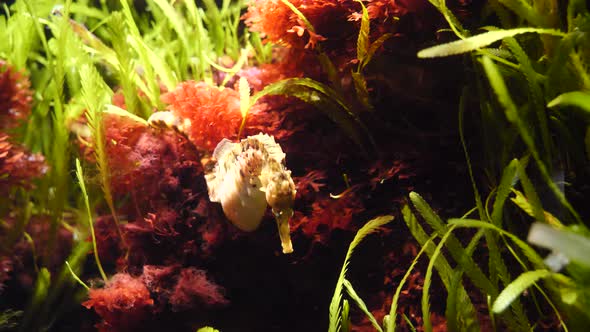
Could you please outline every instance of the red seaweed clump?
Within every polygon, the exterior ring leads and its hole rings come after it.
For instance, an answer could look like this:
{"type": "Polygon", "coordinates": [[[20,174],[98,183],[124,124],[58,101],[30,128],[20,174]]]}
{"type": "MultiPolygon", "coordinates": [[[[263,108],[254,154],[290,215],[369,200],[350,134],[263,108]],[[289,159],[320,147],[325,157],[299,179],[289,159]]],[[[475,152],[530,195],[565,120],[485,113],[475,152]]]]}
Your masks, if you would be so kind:
{"type": "Polygon", "coordinates": [[[178,280],[170,296],[169,300],[174,311],[184,310],[199,307],[216,307],[226,305],[229,303],[223,294],[223,289],[211,281],[208,277],[206,271],[190,267],[181,270],[178,280]]]}
{"type": "Polygon", "coordinates": [[[32,154],[28,152],[23,148],[10,142],[10,137],[6,134],[0,132],[0,195],[4,195],[8,193],[11,187],[16,186],[27,188],[32,188],[31,180],[42,176],[46,173],[48,168],[42,155],[38,154],[32,154]]]}
{"type": "Polygon", "coordinates": [[[0,128],[8,128],[16,126],[21,121],[27,118],[30,114],[32,101],[32,92],[30,89],[30,83],[27,77],[14,69],[4,61],[0,60],[0,128]]]}
{"type": "MultiPolygon", "coordinates": [[[[311,51],[321,42],[322,51],[326,52],[337,65],[338,70],[343,68],[356,58],[356,46],[362,14],[361,4],[354,0],[327,1],[323,0],[296,0],[290,1],[305,17],[314,29],[311,31],[303,20],[281,0],[257,0],[252,2],[243,18],[250,30],[260,33],[265,41],[285,46],[289,50],[282,56],[277,57],[278,62],[277,67],[281,68],[286,66],[285,71],[291,73],[303,72],[308,76],[316,77],[319,64],[311,51]],[[294,65],[299,69],[288,68],[294,65]]],[[[410,13],[425,10],[429,4],[424,0],[386,1],[382,0],[372,0],[365,3],[372,24],[370,38],[374,40],[385,33],[398,33],[398,18],[410,13]]],[[[294,77],[299,75],[288,76],[294,77]]]]}
{"type": "Polygon", "coordinates": [[[174,90],[161,96],[162,101],[168,104],[168,109],[177,116],[191,121],[191,126],[187,133],[190,139],[197,148],[204,151],[213,151],[218,142],[225,138],[232,139],[237,136],[239,127],[241,122],[240,103],[239,95],[237,91],[229,88],[218,88],[203,82],[187,81],[178,85],[174,90]]]}
{"type": "Polygon", "coordinates": [[[129,118],[114,115],[106,114],[104,119],[105,123],[108,163],[111,170],[111,184],[113,191],[116,195],[124,196],[130,194],[135,208],[143,216],[157,205],[158,201],[166,202],[167,195],[178,195],[185,189],[193,188],[200,191],[199,185],[202,181],[195,180],[202,175],[202,170],[199,160],[200,156],[191,143],[183,137],[172,131],[154,129],[129,118]]]}
{"type": "MultiPolygon", "coordinates": [[[[105,121],[108,162],[111,170],[111,186],[115,200],[127,202],[120,210],[125,216],[128,222],[123,226],[123,232],[130,252],[126,264],[135,271],[140,271],[144,264],[161,264],[172,261],[183,261],[183,257],[191,257],[204,255],[224,239],[224,219],[217,206],[208,201],[207,191],[200,159],[201,155],[187,138],[171,130],[152,128],[129,118],[106,114],[105,121]]],[[[117,238],[112,226],[110,232],[98,233],[106,239],[117,238]]],[[[117,249],[113,244],[105,246],[112,252],[117,249]]]]}
{"type": "Polygon", "coordinates": [[[98,331],[109,331],[113,332],[122,331],[129,331],[135,329],[139,326],[146,324],[145,320],[149,320],[154,301],[150,296],[150,292],[140,278],[135,278],[125,273],[119,273],[112,277],[104,289],[91,289],[88,294],[89,299],[82,304],[87,308],[93,308],[103,321],[97,325],[98,331]]]}
{"type": "MultiPolygon", "coordinates": [[[[10,135],[0,130],[0,195],[6,194],[12,186],[19,186],[30,189],[31,185],[30,180],[44,175],[48,169],[42,154],[32,154],[22,147],[16,144],[10,135]]],[[[4,61],[0,60],[0,129],[4,130],[8,130],[17,126],[30,115],[32,99],[32,92],[30,89],[30,83],[27,77],[14,69],[4,61]]]]}

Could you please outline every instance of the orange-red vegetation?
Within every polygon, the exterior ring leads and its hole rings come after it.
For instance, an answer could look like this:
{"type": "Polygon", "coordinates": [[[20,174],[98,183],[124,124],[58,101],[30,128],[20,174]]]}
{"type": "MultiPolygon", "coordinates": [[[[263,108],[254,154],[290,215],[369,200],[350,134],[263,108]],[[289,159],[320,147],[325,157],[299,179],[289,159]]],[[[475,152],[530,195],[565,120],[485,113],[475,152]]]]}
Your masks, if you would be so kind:
{"type": "Polygon", "coordinates": [[[0,128],[8,128],[17,126],[19,122],[27,118],[30,114],[32,101],[32,92],[30,89],[30,83],[27,77],[18,71],[14,70],[11,66],[0,59],[0,128]]]}
{"type": "Polygon", "coordinates": [[[170,111],[177,116],[192,121],[187,133],[190,139],[197,148],[203,151],[208,151],[212,152],[217,144],[224,138],[233,139],[237,137],[239,127],[242,119],[240,111],[240,101],[238,92],[230,88],[218,88],[203,82],[188,81],[180,84],[172,91],[162,95],[161,99],[167,104],[170,111]]]}
{"type": "Polygon", "coordinates": [[[113,276],[104,289],[91,289],[89,292],[89,299],[82,304],[88,308],[93,308],[103,321],[96,326],[100,331],[127,331],[132,330],[140,325],[145,324],[144,320],[149,319],[149,315],[154,304],[149,291],[140,278],[135,278],[125,273],[120,273],[113,276]]]}
{"type": "Polygon", "coordinates": [[[182,269],[176,285],[170,296],[170,303],[175,311],[190,309],[196,307],[207,307],[227,305],[229,303],[223,294],[223,289],[209,279],[205,271],[190,267],[182,269]]]}
{"type": "Polygon", "coordinates": [[[24,148],[10,142],[10,136],[0,132],[0,195],[4,195],[8,193],[11,187],[16,186],[31,188],[32,186],[31,180],[42,176],[47,172],[48,168],[42,155],[38,154],[32,154],[24,149],[24,148]]]}

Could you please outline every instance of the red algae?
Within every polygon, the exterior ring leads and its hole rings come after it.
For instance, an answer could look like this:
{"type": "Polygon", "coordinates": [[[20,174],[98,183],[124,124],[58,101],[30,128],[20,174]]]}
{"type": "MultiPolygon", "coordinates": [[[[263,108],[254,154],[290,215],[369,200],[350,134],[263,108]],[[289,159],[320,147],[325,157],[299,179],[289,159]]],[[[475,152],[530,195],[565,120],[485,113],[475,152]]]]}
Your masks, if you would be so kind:
{"type": "MultiPolygon", "coordinates": [[[[249,6],[248,11],[244,16],[245,22],[250,28],[253,31],[259,32],[270,41],[277,43],[299,48],[314,48],[317,42],[326,39],[322,35],[308,29],[304,21],[285,4],[280,0],[260,0],[254,2],[249,6]]],[[[318,0],[306,1],[296,0],[290,2],[297,8],[298,8],[314,27],[327,20],[330,15],[338,17],[346,17],[347,9],[342,7],[339,1],[332,1],[318,0]]]]}
{"type": "MultiPolygon", "coordinates": [[[[361,4],[354,0],[340,0],[336,1],[316,0],[309,1],[299,0],[290,1],[305,17],[314,29],[310,31],[303,20],[284,3],[280,0],[257,0],[252,2],[243,18],[250,30],[258,32],[262,35],[265,41],[284,46],[288,49],[280,56],[276,57],[277,63],[263,69],[268,72],[279,71],[287,73],[287,77],[296,77],[303,73],[309,77],[320,78],[319,69],[320,65],[312,51],[320,42],[323,50],[341,71],[356,59],[356,46],[362,14],[361,4]]],[[[369,37],[373,40],[386,33],[398,34],[398,19],[408,14],[427,10],[428,2],[424,0],[412,0],[396,1],[373,0],[365,2],[371,23],[371,33],[369,37]]]]}
{"type": "Polygon", "coordinates": [[[162,200],[162,194],[179,194],[185,189],[192,188],[202,182],[197,180],[193,183],[182,180],[198,179],[202,173],[202,168],[199,161],[200,155],[186,138],[172,131],[164,131],[151,128],[129,118],[106,114],[105,121],[108,163],[111,170],[111,184],[114,194],[121,196],[131,193],[134,207],[138,211],[142,218],[162,200]]]}
{"type": "Polygon", "coordinates": [[[31,112],[32,98],[32,92],[30,89],[30,83],[27,77],[21,73],[15,70],[8,64],[0,59],[0,128],[10,128],[19,125],[19,122],[27,119],[31,112]]]}
{"type": "MultiPolygon", "coordinates": [[[[191,141],[184,136],[172,130],[152,128],[129,118],[105,113],[105,121],[108,163],[111,170],[111,186],[115,200],[124,203],[118,210],[123,214],[125,221],[122,229],[130,255],[117,259],[117,265],[139,274],[146,265],[182,264],[187,258],[206,257],[212,249],[221,244],[226,237],[227,222],[219,208],[208,200],[200,153],[191,141]]],[[[98,225],[97,238],[113,239],[116,235],[113,229],[98,225]]],[[[116,244],[108,242],[104,245],[98,245],[99,251],[106,250],[106,255],[111,261],[115,258],[110,254],[118,250],[116,244]]]]}
{"type": "Polygon", "coordinates": [[[172,91],[161,96],[162,101],[168,104],[168,109],[175,115],[191,121],[191,126],[187,133],[191,141],[200,150],[212,152],[219,141],[224,138],[232,139],[237,137],[239,126],[241,122],[240,101],[238,92],[229,88],[218,88],[203,82],[188,81],[180,84],[172,91]]]}
{"type": "Polygon", "coordinates": [[[190,268],[182,269],[176,285],[170,296],[170,303],[175,311],[190,309],[196,306],[207,307],[228,305],[229,301],[223,296],[223,288],[210,281],[205,271],[190,267],[190,268]]]}
{"type": "Polygon", "coordinates": [[[149,316],[154,303],[147,288],[140,278],[135,278],[125,273],[119,273],[112,277],[104,289],[91,289],[89,292],[89,299],[83,303],[86,308],[93,308],[103,321],[97,325],[98,331],[127,331],[132,330],[145,323],[149,316]]]}
{"type": "Polygon", "coordinates": [[[0,132],[0,195],[6,195],[9,191],[11,187],[18,186],[26,188],[32,188],[32,179],[41,177],[47,172],[48,168],[42,155],[29,153],[23,148],[10,142],[10,136],[0,132]]]}

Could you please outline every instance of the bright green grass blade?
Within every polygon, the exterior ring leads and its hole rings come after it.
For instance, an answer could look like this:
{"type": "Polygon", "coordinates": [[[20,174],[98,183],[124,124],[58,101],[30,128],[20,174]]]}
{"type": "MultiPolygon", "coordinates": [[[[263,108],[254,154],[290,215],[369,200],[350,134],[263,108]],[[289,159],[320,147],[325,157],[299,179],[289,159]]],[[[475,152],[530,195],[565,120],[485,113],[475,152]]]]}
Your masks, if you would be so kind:
{"type": "Polygon", "coordinates": [[[83,173],[80,163],[79,159],[76,159],[76,176],[78,180],[82,193],[86,209],[87,216],[89,224],[89,227],[91,234],[92,241],[95,260],[101,276],[106,283],[108,279],[104,271],[99,257],[94,229],[92,212],[89,201],[85,185],[83,173]]]}
{"type": "Polygon", "coordinates": [[[68,261],[65,261],[65,264],[73,279],[86,289],[87,291],[90,290],[90,287],[83,282],[79,277],[73,270],[70,265],[68,261]]]}
{"type": "Polygon", "coordinates": [[[367,236],[379,230],[379,228],[393,220],[393,216],[387,215],[375,218],[366,223],[356,234],[348,249],[334,292],[329,308],[329,332],[338,332],[341,327],[341,309],[342,291],[347,269],[353,252],[357,245],[367,236]]]}
{"type": "Polygon", "coordinates": [[[479,220],[469,219],[449,219],[448,223],[451,225],[457,225],[458,227],[477,228],[490,229],[511,239],[522,251],[535,268],[540,269],[544,268],[544,263],[541,257],[528,245],[524,241],[520,240],[517,236],[509,232],[495,226],[489,223],[484,222],[479,220]]]}
{"type": "MultiPolygon", "coordinates": [[[[514,235],[490,223],[471,219],[449,219],[449,224],[461,227],[474,227],[486,230],[486,242],[488,246],[490,258],[489,261],[489,266],[491,273],[496,274],[505,285],[509,284],[511,280],[510,274],[506,265],[500,254],[500,249],[497,242],[497,236],[489,232],[491,230],[508,237],[519,247],[534,267],[540,268],[544,268],[544,263],[540,257],[531,247],[514,235]]],[[[521,303],[519,301],[515,301],[512,306],[513,317],[509,315],[501,317],[511,330],[529,329],[529,323],[521,303]]]]}
{"type": "Polygon", "coordinates": [[[185,29],[186,25],[184,19],[170,3],[169,1],[159,0],[151,0],[158,5],[158,6],[166,16],[169,22],[177,34],[179,38],[184,49],[189,50],[192,48],[191,44],[188,39],[187,34],[185,29]]]}
{"type": "Polygon", "coordinates": [[[369,48],[366,55],[363,59],[363,61],[359,64],[360,68],[364,68],[370,62],[377,51],[389,38],[393,37],[393,34],[389,33],[385,33],[377,38],[374,42],[370,44],[369,48]]]}
{"type": "Polygon", "coordinates": [[[504,204],[510,193],[512,188],[517,180],[517,172],[518,160],[514,159],[504,168],[500,182],[496,191],[496,194],[492,210],[491,220],[494,225],[498,227],[502,227],[502,220],[504,204]]]}
{"type": "Polygon", "coordinates": [[[27,331],[34,330],[34,326],[37,326],[38,323],[33,315],[37,314],[39,309],[46,300],[47,295],[49,291],[51,283],[51,275],[50,271],[46,268],[42,268],[37,275],[33,292],[32,297],[24,316],[20,326],[20,331],[24,332],[27,331]]]}
{"type": "Polygon", "coordinates": [[[444,17],[449,25],[451,29],[458,37],[462,38],[466,33],[463,28],[460,22],[453,14],[446,5],[446,0],[429,0],[430,3],[435,6],[444,17]]]}
{"type": "MultiPolygon", "coordinates": [[[[434,265],[436,262],[446,241],[451,234],[455,226],[451,226],[451,228],[447,232],[441,239],[439,243],[436,247],[430,259],[424,279],[422,302],[422,309],[423,325],[424,331],[428,332],[432,332],[432,324],[430,318],[430,307],[429,292],[430,286],[432,282],[432,276],[434,265]]],[[[449,289],[450,287],[450,277],[449,280],[449,289]]],[[[449,276],[453,274],[452,270],[449,276]]]]}
{"type": "Polygon", "coordinates": [[[203,327],[198,329],[196,332],[220,332],[220,331],[214,328],[210,327],[206,326],[208,327],[203,327]]]}
{"type": "Polygon", "coordinates": [[[535,125],[541,137],[541,151],[543,159],[546,163],[550,163],[552,151],[551,150],[551,143],[547,117],[547,113],[545,107],[545,100],[539,78],[540,74],[536,72],[529,57],[514,37],[509,37],[504,41],[519,64],[519,70],[525,79],[527,83],[529,94],[529,103],[531,104],[535,114],[537,122],[535,125]]]}
{"type": "Polygon", "coordinates": [[[523,273],[519,276],[504,289],[499,295],[495,301],[492,308],[494,313],[500,313],[510,306],[511,303],[522,294],[522,292],[531,286],[539,280],[539,279],[544,278],[551,276],[551,272],[547,270],[543,269],[542,270],[528,271],[523,273]]]}
{"type": "Polygon", "coordinates": [[[560,228],[564,225],[555,216],[548,212],[541,209],[541,213],[543,214],[543,220],[537,218],[534,212],[534,208],[532,206],[529,199],[521,192],[513,188],[513,192],[516,196],[511,198],[512,203],[513,202],[526,213],[530,216],[541,222],[545,222],[555,227],[560,228]]]}
{"type": "Polygon", "coordinates": [[[529,126],[521,120],[518,110],[511,97],[505,82],[497,67],[490,58],[483,56],[481,60],[485,72],[490,84],[500,103],[503,107],[507,118],[518,130],[521,138],[527,146],[534,159],[543,178],[547,184],[559,201],[570,213],[578,223],[582,223],[580,216],[574,209],[558,186],[552,180],[547,167],[542,160],[536,147],[534,139],[529,130],[529,126]]]}
{"type": "Polygon", "coordinates": [[[342,325],[341,332],[350,332],[351,330],[350,311],[350,307],[349,303],[347,299],[343,299],[342,310],[342,318],[341,322],[342,325]]]}
{"type": "Polygon", "coordinates": [[[503,39],[526,33],[531,33],[544,34],[562,37],[565,36],[565,33],[552,29],[526,28],[516,28],[518,29],[502,30],[496,30],[483,33],[478,35],[425,49],[418,52],[418,58],[426,58],[443,57],[471,52],[483,48],[503,39]]]}
{"type": "Polygon", "coordinates": [[[560,107],[564,107],[569,106],[576,107],[590,114],[590,93],[583,91],[573,91],[571,92],[563,93],[548,103],[547,107],[551,108],[560,107]]]}
{"type": "Polygon", "coordinates": [[[543,212],[542,204],[535,187],[530,179],[529,179],[525,169],[525,162],[519,162],[517,165],[518,175],[520,179],[520,183],[522,184],[523,188],[528,199],[527,200],[530,205],[534,217],[539,221],[545,222],[545,216],[543,212]]]}
{"type": "Polygon", "coordinates": [[[86,116],[92,133],[94,150],[101,181],[101,188],[108,206],[114,219],[118,234],[121,240],[123,240],[119,222],[116,211],[110,184],[110,170],[106,148],[106,143],[105,130],[103,120],[103,111],[104,105],[108,103],[112,97],[112,92],[93,65],[84,65],[80,71],[80,78],[82,86],[82,95],[87,108],[86,116]]]}
{"type": "Polygon", "coordinates": [[[548,25],[547,19],[545,18],[544,13],[540,13],[535,10],[529,3],[531,1],[521,0],[499,0],[504,6],[514,12],[518,17],[523,18],[530,22],[533,25],[543,27],[548,25]]]}
{"type": "MultiPolygon", "coordinates": [[[[408,206],[404,206],[402,213],[405,222],[416,240],[421,246],[425,247],[425,251],[431,260],[437,248],[427,240],[431,237],[424,231],[424,230],[408,206]]],[[[441,257],[433,263],[447,291],[450,287],[450,280],[454,271],[445,257],[441,257]]],[[[465,299],[465,305],[469,312],[476,313],[471,302],[466,300],[469,298],[465,289],[462,285],[460,285],[459,294],[460,298],[465,299]]],[[[396,318],[395,317],[390,311],[390,317],[396,318]]],[[[440,236],[440,234],[436,234],[436,236],[440,236]]],[[[390,325],[392,322],[390,319],[390,325]]]]}
{"type": "Polygon", "coordinates": [[[350,297],[354,300],[357,305],[369,320],[372,324],[375,329],[380,332],[384,332],[381,327],[375,318],[369,310],[364,302],[361,297],[357,294],[352,285],[346,278],[343,283],[346,290],[350,297]]]}
{"type": "Polygon", "coordinates": [[[369,15],[367,9],[363,3],[359,0],[356,1],[360,3],[362,9],[361,24],[357,40],[357,58],[359,63],[363,63],[368,53],[370,42],[369,38],[370,32],[370,22],[369,15]]]}
{"type": "Polygon", "coordinates": [[[146,126],[148,125],[148,122],[144,119],[134,114],[133,114],[126,110],[114,105],[110,104],[106,104],[103,113],[116,115],[129,118],[146,126]]]}
{"type": "MultiPolygon", "coordinates": [[[[392,299],[392,303],[388,317],[385,321],[385,330],[388,332],[392,332],[396,331],[397,310],[399,299],[402,289],[412,272],[419,259],[422,255],[427,249],[431,249],[432,241],[439,236],[435,234],[422,243],[421,244],[421,248],[416,256],[400,282],[392,299]]],[[[403,218],[408,225],[417,222],[415,217],[407,204],[402,209],[403,218]]]]}
{"type": "MultiPolygon", "coordinates": [[[[490,294],[497,294],[498,290],[493,285],[481,270],[475,263],[473,259],[463,247],[457,238],[452,234],[450,234],[447,243],[447,248],[453,258],[462,268],[473,282],[483,293],[490,294]]],[[[425,200],[418,194],[414,192],[410,192],[410,199],[418,211],[427,222],[439,236],[447,231],[447,227],[436,213],[431,208],[425,200]]]]}
{"type": "MultiPolygon", "coordinates": [[[[457,271],[451,271],[448,276],[449,287],[447,287],[447,292],[457,298],[458,305],[454,308],[458,310],[455,322],[458,326],[461,321],[461,331],[480,331],[479,324],[475,310],[468,295],[459,280],[452,281],[461,277],[461,273],[457,275],[457,271]]],[[[447,241],[454,230],[455,226],[451,226],[441,239],[430,259],[424,280],[422,302],[422,310],[424,329],[426,331],[432,331],[432,325],[430,319],[429,291],[432,280],[433,269],[437,260],[441,254],[444,245],[447,241]]]]}
{"type": "Polygon", "coordinates": [[[292,78],[270,84],[260,91],[251,97],[250,102],[253,106],[258,100],[266,95],[285,95],[295,97],[314,106],[324,113],[333,121],[361,148],[363,152],[366,152],[366,141],[374,149],[376,149],[376,144],[368,129],[363,123],[357,114],[352,111],[348,104],[340,94],[328,86],[324,84],[308,78],[292,78]]]}

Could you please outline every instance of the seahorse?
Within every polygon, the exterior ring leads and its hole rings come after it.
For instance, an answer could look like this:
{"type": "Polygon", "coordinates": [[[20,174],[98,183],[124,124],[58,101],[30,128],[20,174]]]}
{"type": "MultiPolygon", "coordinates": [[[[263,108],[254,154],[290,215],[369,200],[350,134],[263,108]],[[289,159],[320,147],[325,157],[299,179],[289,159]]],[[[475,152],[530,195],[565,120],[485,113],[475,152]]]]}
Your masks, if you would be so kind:
{"type": "Polygon", "coordinates": [[[291,177],[291,172],[285,166],[285,154],[272,136],[262,133],[245,138],[237,144],[225,138],[219,143],[214,151],[211,166],[205,169],[205,175],[210,201],[221,203],[225,215],[235,226],[244,231],[253,231],[259,227],[268,204],[270,206],[277,223],[283,254],[292,253],[293,249],[290,237],[289,221],[293,214],[293,205],[296,193],[295,185],[291,177]]]}

